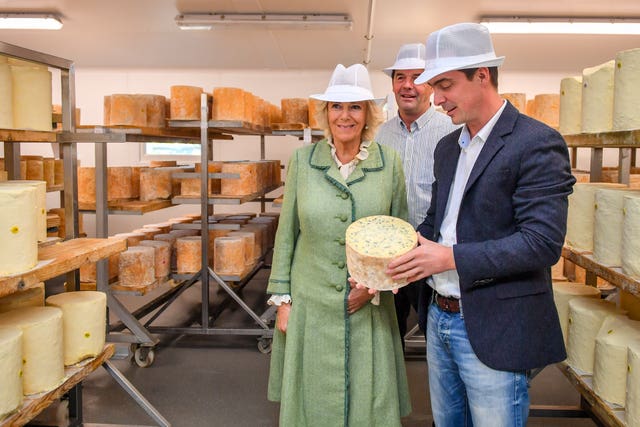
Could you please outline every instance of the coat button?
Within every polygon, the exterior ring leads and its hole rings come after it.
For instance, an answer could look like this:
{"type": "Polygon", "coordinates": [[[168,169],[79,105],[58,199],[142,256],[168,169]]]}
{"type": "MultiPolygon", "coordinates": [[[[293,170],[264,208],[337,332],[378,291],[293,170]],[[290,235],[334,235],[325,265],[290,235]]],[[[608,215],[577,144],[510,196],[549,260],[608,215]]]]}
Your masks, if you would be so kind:
{"type": "Polygon", "coordinates": [[[345,266],[345,262],[341,261],[340,261],[336,264],[339,269],[343,269],[345,266]]]}
{"type": "Polygon", "coordinates": [[[343,222],[346,222],[348,218],[349,217],[345,214],[344,214],[340,216],[340,220],[343,222]]]}
{"type": "Polygon", "coordinates": [[[337,292],[341,292],[344,288],[343,285],[336,285],[335,288],[337,292]]]}
{"type": "Polygon", "coordinates": [[[340,245],[345,245],[345,239],[343,238],[337,238],[333,240],[338,243],[340,245]]]}
{"type": "Polygon", "coordinates": [[[346,193],[342,193],[340,197],[343,199],[345,199],[345,200],[349,198],[349,195],[346,193]]]}

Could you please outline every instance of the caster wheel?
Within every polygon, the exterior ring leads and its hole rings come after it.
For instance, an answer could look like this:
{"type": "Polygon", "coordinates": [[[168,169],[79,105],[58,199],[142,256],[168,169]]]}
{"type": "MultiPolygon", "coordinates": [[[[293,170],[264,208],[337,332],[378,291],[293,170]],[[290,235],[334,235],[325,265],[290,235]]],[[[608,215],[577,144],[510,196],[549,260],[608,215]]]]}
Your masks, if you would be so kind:
{"type": "Polygon", "coordinates": [[[153,348],[147,347],[143,347],[137,346],[133,351],[133,360],[137,366],[144,368],[148,367],[152,365],[155,359],[155,353],[153,348]]]}
{"type": "Polygon", "coordinates": [[[259,351],[263,354],[268,354],[271,352],[271,348],[272,340],[270,339],[259,339],[258,342],[257,346],[259,351]]]}

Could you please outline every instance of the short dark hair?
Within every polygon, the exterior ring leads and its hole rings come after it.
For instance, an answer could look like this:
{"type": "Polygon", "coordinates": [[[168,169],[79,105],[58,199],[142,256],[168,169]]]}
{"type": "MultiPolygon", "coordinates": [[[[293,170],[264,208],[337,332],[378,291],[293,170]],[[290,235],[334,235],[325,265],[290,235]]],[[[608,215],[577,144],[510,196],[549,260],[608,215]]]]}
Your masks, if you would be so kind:
{"type": "MultiPolygon", "coordinates": [[[[493,86],[498,90],[498,67],[488,67],[490,77],[490,81],[493,86]]],[[[471,81],[476,72],[480,68],[471,68],[467,69],[463,69],[461,70],[465,75],[468,80],[471,81]]]]}

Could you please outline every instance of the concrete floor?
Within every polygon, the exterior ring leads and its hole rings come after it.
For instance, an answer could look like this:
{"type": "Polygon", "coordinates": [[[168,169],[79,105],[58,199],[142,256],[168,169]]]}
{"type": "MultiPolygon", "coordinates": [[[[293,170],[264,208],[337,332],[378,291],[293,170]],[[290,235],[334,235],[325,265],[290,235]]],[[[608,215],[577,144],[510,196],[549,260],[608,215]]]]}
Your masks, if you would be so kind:
{"type": "MultiPolygon", "coordinates": [[[[155,352],[155,361],[150,367],[140,368],[127,359],[113,360],[114,364],[153,406],[175,427],[210,427],[214,426],[261,427],[277,426],[279,406],[266,400],[269,356],[258,352],[256,336],[205,336],[191,335],[179,337],[163,337],[155,352]]],[[[83,384],[84,418],[87,423],[140,425],[154,425],[153,421],[122,389],[103,368],[93,372],[83,384]]],[[[423,352],[409,349],[406,363],[414,412],[403,420],[403,427],[431,426],[431,412],[429,407],[426,365],[423,352]]],[[[548,367],[532,381],[530,393],[532,405],[578,405],[579,395],[556,367],[548,367]]],[[[179,298],[155,324],[178,326],[189,322],[198,315],[200,287],[196,285],[179,298]]],[[[243,290],[243,298],[259,315],[266,309],[264,292],[268,271],[263,271],[243,290]]],[[[217,327],[253,327],[252,319],[233,302],[213,324],[217,327]]],[[[530,418],[528,426],[589,427],[596,425],[587,419],[530,418]]],[[[132,310],[163,291],[158,290],[144,297],[118,297],[132,310]]],[[[210,293],[214,304],[220,299],[220,294],[214,290],[210,293]]],[[[52,417],[54,408],[40,418],[52,417]]]]}

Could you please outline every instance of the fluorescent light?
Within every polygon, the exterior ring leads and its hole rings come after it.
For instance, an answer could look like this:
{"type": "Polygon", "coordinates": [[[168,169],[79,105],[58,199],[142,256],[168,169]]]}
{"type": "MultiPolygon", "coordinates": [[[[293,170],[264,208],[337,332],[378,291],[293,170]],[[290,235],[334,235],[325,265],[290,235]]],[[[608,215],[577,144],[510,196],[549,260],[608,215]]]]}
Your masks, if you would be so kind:
{"type": "Polygon", "coordinates": [[[640,18],[584,18],[562,17],[481,17],[480,23],[488,27],[489,31],[494,34],[577,34],[616,35],[640,35],[640,18]]]}
{"type": "Polygon", "coordinates": [[[55,30],[61,29],[63,25],[61,20],[57,15],[53,14],[18,13],[0,13],[0,29],[32,29],[55,30]]]}
{"type": "Polygon", "coordinates": [[[175,20],[180,29],[187,30],[208,30],[216,28],[230,27],[234,25],[253,27],[265,26],[269,28],[338,28],[351,29],[352,21],[348,15],[344,14],[288,14],[266,13],[223,13],[214,12],[210,13],[206,13],[184,14],[176,16],[175,20]]]}

